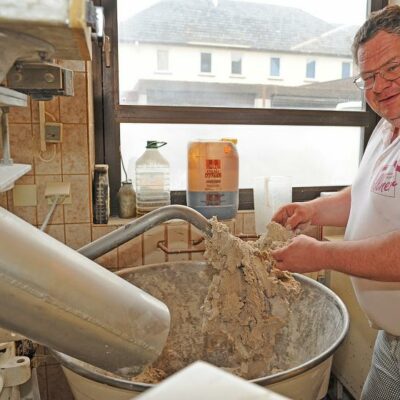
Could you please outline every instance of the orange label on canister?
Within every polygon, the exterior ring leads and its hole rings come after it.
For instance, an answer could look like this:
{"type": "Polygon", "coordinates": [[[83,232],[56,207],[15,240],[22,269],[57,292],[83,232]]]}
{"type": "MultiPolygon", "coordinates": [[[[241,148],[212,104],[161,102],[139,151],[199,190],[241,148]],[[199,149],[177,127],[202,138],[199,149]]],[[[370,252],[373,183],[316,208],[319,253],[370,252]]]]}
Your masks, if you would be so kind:
{"type": "Polygon", "coordinates": [[[200,141],[189,143],[188,150],[188,191],[202,192],[205,191],[221,192],[238,191],[238,156],[236,148],[233,143],[217,141],[200,141]]]}

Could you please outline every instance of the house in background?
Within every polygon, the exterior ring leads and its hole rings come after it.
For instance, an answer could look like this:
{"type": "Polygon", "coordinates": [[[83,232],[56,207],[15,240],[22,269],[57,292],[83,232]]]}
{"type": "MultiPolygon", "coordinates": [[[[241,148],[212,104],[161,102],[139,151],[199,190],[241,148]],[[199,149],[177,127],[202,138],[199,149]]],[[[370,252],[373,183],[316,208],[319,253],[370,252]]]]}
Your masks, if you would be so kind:
{"type": "Polygon", "coordinates": [[[339,25],[326,22],[297,8],[232,0],[162,0],[152,6],[121,22],[119,28],[120,102],[125,104],[208,106],[275,108],[306,108],[335,109],[338,103],[355,102],[361,106],[361,95],[350,79],[355,71],[350,48],[357,26],[339,25]]]}

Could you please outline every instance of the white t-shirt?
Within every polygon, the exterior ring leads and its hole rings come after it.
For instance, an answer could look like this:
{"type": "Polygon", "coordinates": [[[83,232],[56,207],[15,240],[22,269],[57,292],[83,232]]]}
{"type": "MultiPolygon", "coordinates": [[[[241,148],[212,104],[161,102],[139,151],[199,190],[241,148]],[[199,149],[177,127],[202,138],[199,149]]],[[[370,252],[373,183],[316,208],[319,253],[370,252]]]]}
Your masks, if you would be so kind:
{"type": "MultiPolygon", "coordinates": [[[[345,234],[345,240],[356,240],[363,239],[392,231],[400,230],[400,138],[398,137],[390,144],[393,128],[387,121],[382,119],[377,126],[369,142],[358,171],[357,176],[352,186],[350,215],[345,234]]],[[[360,278],[352,277],[353,286],[360,305],[369,319],[373,327],[384,330],[393,335],[400,336],[400,282],[382,282],[360,278]]]]}

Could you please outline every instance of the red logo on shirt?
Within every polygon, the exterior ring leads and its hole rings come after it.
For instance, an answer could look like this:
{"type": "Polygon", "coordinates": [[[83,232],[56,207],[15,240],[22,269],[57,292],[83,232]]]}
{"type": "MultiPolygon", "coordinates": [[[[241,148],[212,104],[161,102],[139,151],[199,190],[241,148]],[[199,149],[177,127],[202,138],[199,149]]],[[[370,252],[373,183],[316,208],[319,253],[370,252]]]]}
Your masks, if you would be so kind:
{"type": "Polygon", "coordinates": [[[396,187],[398,184],[396,179],[397,177],[397,172],[400,171],[400,165],[395,161],[393,165],[385,165],[377,176],[372,186],[372,192],[381,195],[389,197],[395,197],[396,187]]]}

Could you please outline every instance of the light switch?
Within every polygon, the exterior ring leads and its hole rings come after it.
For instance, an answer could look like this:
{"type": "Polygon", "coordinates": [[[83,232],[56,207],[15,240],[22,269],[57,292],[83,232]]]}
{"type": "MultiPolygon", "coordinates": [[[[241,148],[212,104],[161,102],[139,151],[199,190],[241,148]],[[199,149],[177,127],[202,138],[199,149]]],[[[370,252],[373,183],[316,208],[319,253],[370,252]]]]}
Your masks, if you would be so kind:
{"type": "Polygon", "coordinates": [[[13,189],[13,200],[14,206],[37,206],[37,188],[35,184],[30,185],[15,185],[13,189]]]}

